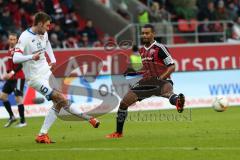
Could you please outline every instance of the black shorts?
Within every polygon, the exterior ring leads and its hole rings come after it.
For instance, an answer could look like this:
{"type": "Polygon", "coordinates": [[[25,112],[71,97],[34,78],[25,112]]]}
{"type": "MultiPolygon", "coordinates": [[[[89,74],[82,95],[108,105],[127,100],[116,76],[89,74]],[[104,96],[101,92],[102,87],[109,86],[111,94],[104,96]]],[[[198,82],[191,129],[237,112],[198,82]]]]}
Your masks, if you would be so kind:
{"type": "Polygon", "coordinates": [[[17,96],[23,96],[23,91],[24,87],[25,79],[18,79],[14,80],[7,80],[3,87],[2,92],[8,94],[12,94],[10,93],[14,92],[14,95],[17,96]]]}
{"type": "Polygon", "coordinates": [[[131,87],[131,90],[138,96],[138,100],[140,101],[144,99],[148,98],[155,95],[156,96],[161,96],[162,94],[162,89],[165,84],[170,83],[172,86],[173,84],[172,80],[163,80],[155,78],[151,78],[149,79],[142,79],[137,83],[131,87]]]}

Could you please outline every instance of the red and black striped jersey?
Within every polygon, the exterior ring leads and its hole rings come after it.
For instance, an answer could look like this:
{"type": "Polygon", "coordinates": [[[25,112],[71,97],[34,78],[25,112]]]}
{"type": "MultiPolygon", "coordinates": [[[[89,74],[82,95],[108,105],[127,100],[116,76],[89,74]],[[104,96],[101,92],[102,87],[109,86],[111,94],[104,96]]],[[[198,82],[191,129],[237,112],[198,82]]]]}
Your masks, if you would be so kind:
{"type": "MultiPolygon", "coordinates": [[[[162,44],[161,44],[156,41],[153,42],[148,48],[144,46],[145,47],[140,48],[139,52],[141,56],[143,65],[143,72],[144,70],[143,76],[146,77],[158,77],[166,70],[169,65],[173,65],[174,63],[174,61],[171,56],[167,47],[162,44]]],[[[169,76],[168,78],[170,78],[169,76]]]]}

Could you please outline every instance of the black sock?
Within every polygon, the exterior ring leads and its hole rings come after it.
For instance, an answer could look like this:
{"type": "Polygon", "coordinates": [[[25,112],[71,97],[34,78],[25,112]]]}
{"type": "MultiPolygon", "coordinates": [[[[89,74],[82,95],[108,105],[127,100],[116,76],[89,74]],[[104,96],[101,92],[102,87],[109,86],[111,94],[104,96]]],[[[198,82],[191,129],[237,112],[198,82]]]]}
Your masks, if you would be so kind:
{"type": "Polygon", "coordinates": [[[178,96],[177,94],[174,94],[170,96],[169,101],[172,105],[176,105],[178,96]]]}
{"type": "Polygon", "coordinates": [[[20,123],[25,123],[24,110],[24,106],[25,105],[21,104],[19,106],[18,104],[18,108],[20,119],[20,123]]]}
{"type": "Polygon", "coordinates": [[[116,132],[118,133],[122,133],[123,129],[123,126],[127,116],[128,112],[128,110],[127,109],[123,109],[119,108],[117,114],[117,119],[116,117],[117,121],[117,127],[116,132]]]}
{"type": "Polygon", "coordinates": [[[9,101],[5,101],[4,103],[3,101],[3,104],[5,107],[8,113],[9,113],[10,119],[13,117],[14,117],[14,115],[12,111],[10,102],[9,101]]]}

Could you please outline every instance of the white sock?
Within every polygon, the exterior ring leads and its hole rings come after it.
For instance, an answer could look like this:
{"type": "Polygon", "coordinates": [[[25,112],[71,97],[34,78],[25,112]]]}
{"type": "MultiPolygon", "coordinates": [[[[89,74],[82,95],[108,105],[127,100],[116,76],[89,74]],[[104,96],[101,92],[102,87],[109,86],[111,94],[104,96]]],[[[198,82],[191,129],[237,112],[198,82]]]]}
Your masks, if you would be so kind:
{"type": "Polygon", "coordinates": [[[89,119],[93,117],[91,116],[90,116],[81,112],[79,108],[78,110],[78,108],[73,106],[74,105],[70,105],[70,106],[64,108],[65,110],[75,116],[88,121],[91,120],[89,119]]]}
{"type": "Polygon", "coordinates": [[[56,111],[52,108],[51,108],[46,116],[43,124],[39,134],[41,135],[42,134],[47,134],[48,132],[48,131],[57,118],[56,113],[56,111]]]}

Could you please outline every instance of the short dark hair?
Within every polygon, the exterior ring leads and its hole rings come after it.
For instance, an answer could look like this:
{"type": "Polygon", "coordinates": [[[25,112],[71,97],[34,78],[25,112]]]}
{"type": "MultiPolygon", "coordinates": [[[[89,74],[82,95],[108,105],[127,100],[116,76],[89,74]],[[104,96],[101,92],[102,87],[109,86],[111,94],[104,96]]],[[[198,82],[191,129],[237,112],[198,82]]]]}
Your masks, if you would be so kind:
{"type": "Polygon", "coordinates": [[[151,24],[146,24],[142,27],[145,28],[149,28],[153,31],[151,32],[155,32],[155,29],[153,25],[151,24]]]}
{"type": "Polygon", "coordinates": [[[33,25],[35,26],[39,23],[41,22],[44,23],[48,21],[51,21],[51,18],[47,13],[43,12],[39,12],[35,14],[34,17],[34,21],[33,25]]]}

